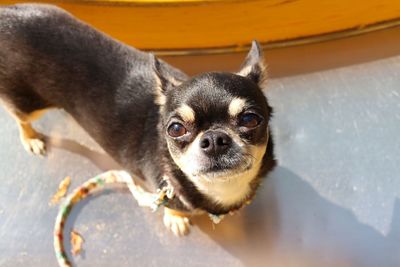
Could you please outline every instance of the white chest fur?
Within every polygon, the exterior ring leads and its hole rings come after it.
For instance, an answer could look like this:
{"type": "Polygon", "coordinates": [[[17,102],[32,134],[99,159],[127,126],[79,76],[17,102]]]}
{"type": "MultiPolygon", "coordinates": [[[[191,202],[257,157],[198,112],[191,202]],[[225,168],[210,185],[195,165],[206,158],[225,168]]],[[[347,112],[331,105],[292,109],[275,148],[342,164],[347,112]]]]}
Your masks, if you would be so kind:
{"type": "Polygon", "coordinates": [[[254,167],[248,171],[236,175],[232,175],[228,177],[220,177],[213,179],[211,179],[199,176],[190,180],[195,184],[199,191],[215,202],[224,206],[229,206],[240,202],[247,198],[250,192],[250,185],[251,181],[255,178],[259,170],[260,166],[259,164],[257,167],[254,167]]]}

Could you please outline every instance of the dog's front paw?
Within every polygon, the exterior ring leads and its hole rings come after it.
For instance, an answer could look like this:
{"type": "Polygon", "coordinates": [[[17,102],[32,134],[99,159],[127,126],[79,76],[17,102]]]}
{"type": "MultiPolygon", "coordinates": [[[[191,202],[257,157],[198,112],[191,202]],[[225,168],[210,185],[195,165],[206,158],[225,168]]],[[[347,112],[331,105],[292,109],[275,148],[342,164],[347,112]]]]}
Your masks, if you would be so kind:
{"type": "Polygon", "coordinates": [[[164,211],[164,215],[163,222],[164,220],[164,225],[170,230],[177,236],[182,236],[187,235],[190,231],[190,220],[187,214],[182,213],[165,207],[164,211]]]}
{"type": "Polygon", "coordinates": [[[36,138],[20,138],[22,139],[22,143],[25,149],[30,153],[37,155],[45,155],[46,153],[46,147],[44,139],[39,137],[34,137],[36,138]]]}

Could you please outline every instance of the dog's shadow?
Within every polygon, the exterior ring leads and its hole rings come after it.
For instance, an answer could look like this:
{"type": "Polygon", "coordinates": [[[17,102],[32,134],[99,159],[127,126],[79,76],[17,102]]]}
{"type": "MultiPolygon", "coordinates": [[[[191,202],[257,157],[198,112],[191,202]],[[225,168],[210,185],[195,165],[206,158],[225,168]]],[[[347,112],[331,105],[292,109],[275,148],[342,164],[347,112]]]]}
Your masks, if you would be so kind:
{"type": "Polygon", "coordinates": [[[50,154],[52,149],[59,149],[73,153],[81,156],[86,158],[92,162],[96,167],[103,171],[106,171],[116,169],[121,169],[120,165],[116,162],[109,156],[105,153],[99,152],[95,150],[81,144],[71,139],[64,138],[55,136],[45,136],[47,149],[50,154]]]}
{"type": "Polygon", "coordinates": [[[383,266],[387,267],[400,265],[399,243],[400,239],[400,200],[396,200],[390,233],[385,236],[370,226],[359,222],[354,214],[349,210],[333,203],[320,196],[310,185],[295,174],[282,167],[278,167],[267,179],[258,193],[253,203],[236,216],[231,217],[212,228],[208,218],[204,216],[195,220],[196,225],[227,251],[243,262],[245,266],[271,266],[383,266]]]}

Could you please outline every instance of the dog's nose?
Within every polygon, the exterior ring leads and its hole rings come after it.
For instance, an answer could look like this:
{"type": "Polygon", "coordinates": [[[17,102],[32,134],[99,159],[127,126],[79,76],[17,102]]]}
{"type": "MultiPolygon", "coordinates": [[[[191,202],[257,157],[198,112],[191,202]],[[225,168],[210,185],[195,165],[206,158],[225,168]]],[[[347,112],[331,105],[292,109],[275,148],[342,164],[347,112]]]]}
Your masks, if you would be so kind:
{"type": "Polygon", "coordinates": [[[231,145],[232,141],[231,137],[225,133],[221,131],[207,131],[203,136],[200,142],[200,146],[202,150],[206,153],[211,155],[212,154],[216,155],[224,153],[231,145]]]}

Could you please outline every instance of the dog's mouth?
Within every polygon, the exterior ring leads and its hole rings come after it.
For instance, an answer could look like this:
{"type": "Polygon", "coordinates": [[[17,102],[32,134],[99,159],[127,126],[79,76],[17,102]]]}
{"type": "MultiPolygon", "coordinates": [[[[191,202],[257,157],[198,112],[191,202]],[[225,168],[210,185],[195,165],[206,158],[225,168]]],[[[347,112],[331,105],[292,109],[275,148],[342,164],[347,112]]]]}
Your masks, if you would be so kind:
{"type": "Polygon", "coordinates": [[[244,172],[249,170],[252,166],[252,162],[251,158],[246,157],[243,155],[237,155],[233,157],[223,157],[216,159],[207,158],[202,160],[200,166],[201,166],[193,176],[199,176],[213,178],[226,178],[238,175],[244,172]]]}

